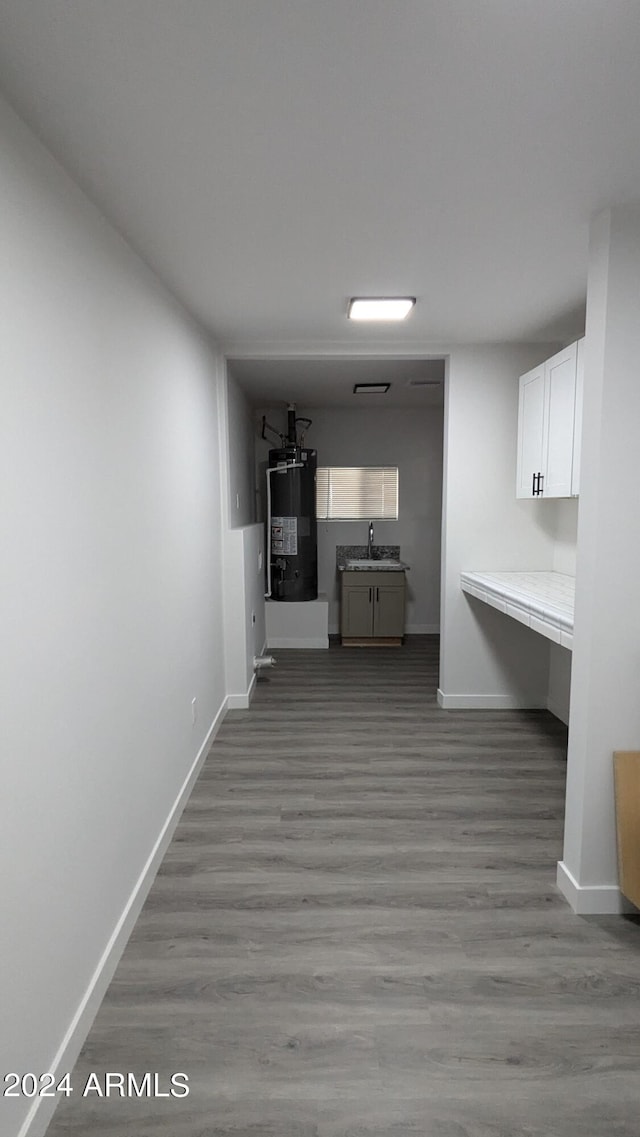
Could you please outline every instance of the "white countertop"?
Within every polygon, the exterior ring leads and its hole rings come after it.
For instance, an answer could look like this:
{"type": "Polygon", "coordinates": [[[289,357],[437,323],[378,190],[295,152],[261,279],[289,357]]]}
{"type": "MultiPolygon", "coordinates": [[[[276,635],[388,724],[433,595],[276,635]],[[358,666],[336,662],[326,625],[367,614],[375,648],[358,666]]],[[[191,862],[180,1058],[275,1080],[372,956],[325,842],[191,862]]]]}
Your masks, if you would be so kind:
{"type": "Polygon", "coordinates": [[[517,572],[481,572],[469,571],[461,573],[461,588],[469,594],[503,612],[553,641],[571,650],[573,643],[575,578],[551,571],[517,572]]]}

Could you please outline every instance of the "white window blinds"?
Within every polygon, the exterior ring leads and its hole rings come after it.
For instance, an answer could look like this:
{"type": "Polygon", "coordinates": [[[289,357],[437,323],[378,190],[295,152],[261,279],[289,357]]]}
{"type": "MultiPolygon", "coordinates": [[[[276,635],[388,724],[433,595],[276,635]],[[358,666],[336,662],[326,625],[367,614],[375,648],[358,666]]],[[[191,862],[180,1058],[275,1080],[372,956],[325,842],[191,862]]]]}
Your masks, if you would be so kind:
{"type": "Polygon", "coordinates": [[[394,467],[319,467],[317,471],[316,488],[317,517],[321,520],[353,520],[398,519],[398,469],[394,467]]]}

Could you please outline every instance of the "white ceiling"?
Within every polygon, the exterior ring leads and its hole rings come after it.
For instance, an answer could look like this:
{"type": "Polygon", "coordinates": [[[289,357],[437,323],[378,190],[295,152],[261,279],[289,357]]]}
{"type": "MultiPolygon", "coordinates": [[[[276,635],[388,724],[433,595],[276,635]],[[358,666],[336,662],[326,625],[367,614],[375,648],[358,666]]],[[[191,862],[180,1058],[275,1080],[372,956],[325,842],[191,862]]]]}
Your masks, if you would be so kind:
{"type": "Polygon", "coordinates": [[[370,353],[441,352],[452,343],[566,339],[583,329],[589,221],[593,211],[640,195],[640,0],[283,0],[2,0],[0,7],[0,78],[9,99],[139,251],[221,344],[236,354],[370,353]],[[419,302],[405,325],[376,327],[349,325],[344,315],[350,294],[414,294],[419,302]]]}
{"type": "Polygon", "coordinates": [[[230,369],[255,407],[283,407],[286,402],[306,410],[319,407],[378,408],[383,410],[391,406],[413,408],[443,406],[444,384],[444,363],[442,359],[420,360],[401,359],[279,358],[271,359],[230,360],[230,369]],[[391,383],[390,391],[385,394],[353,394],[354,384],[391,383]]]}

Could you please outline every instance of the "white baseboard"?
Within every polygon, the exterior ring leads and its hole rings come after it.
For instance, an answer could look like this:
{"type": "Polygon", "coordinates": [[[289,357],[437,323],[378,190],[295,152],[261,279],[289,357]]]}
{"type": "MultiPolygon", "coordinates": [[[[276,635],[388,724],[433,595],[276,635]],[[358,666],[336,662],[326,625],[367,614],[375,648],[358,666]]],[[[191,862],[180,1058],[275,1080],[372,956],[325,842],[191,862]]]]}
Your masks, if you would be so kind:
{"type": "Polygon", "coordinates": [[[618,915],[628,911],[636,911],[633,907],[628,904],[622,896],[617,885],[580,886],[573,875],[562,860],[557,863],[557,886],[573,910],[578,915],[618,915]]]}
{"type": "MultiPolygon", "coordinates": [[[[225,703],[226,710],[241,710],[248,709],[255,693],[257,678],[257,671],[254,671],[249,687],[246,693],[227,695],[225,703]]],[[[267,650],[266,640],[257,656],[262,657],[267,650]]]]}
{"type": "Polygon", "coordinates": [[[568,727],[569,724],[569,708],[551,699],[547,699],[547,709],[568,727]]]}
{"type": "Polygon", "coordinates": [[[447,694],[438,687],[437,694],[438,704],[444,709],[479,709],[500,710],[523,709],[546,709],[546,701],[531,701],[508,695],[462,694],[447,694]]]}
{"type": "Polygon", "coordinates": [[[318,636],[301,638],[289,637],[269,637],[267,646],[268,650],[280,648],[309,649],[325,649],[329,647],[329,641],[328,636],[318,636]]]}
{"type": "MultiPolygon", "coordinates": [[[[226,700],[220,708],[186,777],[143,869],[134,887],[62,1041],[49,1070],[57,1080],[73,1068],[136,922],[208,752],[226,713],[226,700]]],[[[43,1137],[50,1122],[57,1103],[54,1098],[42,1097],[35,1099],[18,1133],[18,1137],[43,1137]]]]}

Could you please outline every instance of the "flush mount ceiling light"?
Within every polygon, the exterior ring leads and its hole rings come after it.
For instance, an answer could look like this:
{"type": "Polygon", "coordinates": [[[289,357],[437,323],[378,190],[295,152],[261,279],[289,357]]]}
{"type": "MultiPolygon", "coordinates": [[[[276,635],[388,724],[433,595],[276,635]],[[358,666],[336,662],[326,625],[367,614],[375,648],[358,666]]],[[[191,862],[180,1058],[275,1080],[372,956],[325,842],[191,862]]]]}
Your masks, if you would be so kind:
{"type": "Polygon", "coordinates": [[[350,300],[347,314],[349,319],[364,321],[400,321],[406,318],[416,302],[415,297],[380,298],[359,298],[355,297],[350,300]]]}
{"type": "Polygon", "coordinates": [[[372,383],[370,384],[363,383],[359,384],[355,384],[353,388],[353,394],[384,394],[389,391],[391,384],[389,383],[372,383]]]}

